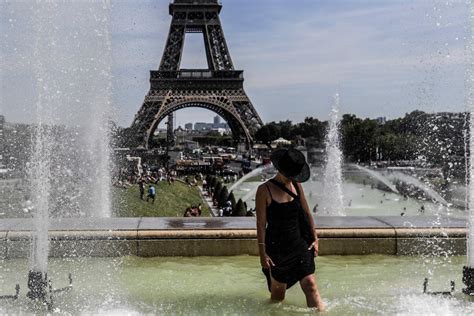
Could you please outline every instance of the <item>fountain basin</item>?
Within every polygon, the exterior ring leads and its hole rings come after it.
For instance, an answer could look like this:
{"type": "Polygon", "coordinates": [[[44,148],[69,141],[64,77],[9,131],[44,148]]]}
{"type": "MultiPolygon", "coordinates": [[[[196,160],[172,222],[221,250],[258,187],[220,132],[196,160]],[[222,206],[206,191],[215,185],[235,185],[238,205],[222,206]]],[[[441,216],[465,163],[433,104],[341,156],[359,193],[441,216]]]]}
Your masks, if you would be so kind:
{"type": "MultiPolygon", "coordinates": [[[[55,296],[54,311],[61,314],[135,315],[140,314],[180,315],[299,315],[312,313],[306,306],[305,299],[298,285],[291,288],[282,304],[270,304],[264,277],[260,270],[258,258],[250,256],[214,257],[188,257],[142,258],[133,256],[110,258],[80,258],[64,259],[54,258],[49,260],[49,274],[58,286],[67,284],[67,273],[72,272],[74,276],[74,287],[68,294],[55,296]]],[[[316,259],[318,284],[328,308],[328,315],[472,315],[474,311],[474,299],[461,293],[461,277],[459,273],[465,260],[464,256],[444,258],[369,255],[365,256],[324,256],[316,259]],[[452,298],[424,295],[422,283],[425,277],[430,277],[430,290],[447,290],[450,280],[456,281],[456,290],[452,298]]],[[[32,304],[25,294],[27,259],[14,259],[1,261],[0,292],[10,293],[17,282],[22,286],[19,299],[15,301],[7,301],[0,303],[0,314],[40,314],[45,307],[32,304]]]]}
{"type": "MultiPolygon", "coordinates": [[[[165,256],[215,256],[258,255],[256,237],[255,218],[234,218],[114,218],[94,219],[66,218],[52,220],[49,233],[50,243],[50,257],[115,257],[133,255],[142,257],[165,256]]],[[[380,217],[325,217],[315,217],[320,243],[320,255],[365,255],[369,254],[412,255],[422,254],[437,255],[447,255],[466,254],[466,223],[464,219],[449,218],[380,216],[380,217]]],[[[30,250],[32,219],[1,219],[0,224],[0,259],[27,258],[30,250]]]]}

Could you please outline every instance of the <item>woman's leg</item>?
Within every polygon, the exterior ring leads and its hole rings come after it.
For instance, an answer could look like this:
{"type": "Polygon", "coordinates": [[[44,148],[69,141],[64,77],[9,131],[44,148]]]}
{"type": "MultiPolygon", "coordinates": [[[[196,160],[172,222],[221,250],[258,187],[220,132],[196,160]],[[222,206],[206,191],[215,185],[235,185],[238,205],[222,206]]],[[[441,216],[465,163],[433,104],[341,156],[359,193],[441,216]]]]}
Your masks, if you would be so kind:
{"type": "Polygon", "coordinates": [[[271,279],[271,300],[280,302],[284,300],[286,291],[286,285],[287,284],[276,281],[272,276],[271,279]]]}
{"type": "Polygon", "coordinates": [[[312,274],[305,277],[300,281],[300,285],[306,297],[307,305],[309,307],[315,307],[322,311],[325,307],[321,299],[318,289],[315,276],[312,274]]]}

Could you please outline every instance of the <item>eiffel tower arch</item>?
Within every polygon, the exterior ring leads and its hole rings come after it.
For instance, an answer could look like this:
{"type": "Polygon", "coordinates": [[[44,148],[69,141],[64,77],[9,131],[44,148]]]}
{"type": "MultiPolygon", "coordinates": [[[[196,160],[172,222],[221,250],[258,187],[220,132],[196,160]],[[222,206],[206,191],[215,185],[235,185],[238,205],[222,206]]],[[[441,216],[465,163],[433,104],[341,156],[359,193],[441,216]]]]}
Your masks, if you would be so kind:
{"type": "MultiPolygon", "coordinates": [[[[190,107],[205,108],[218,114],[226,120],[236,141],[252,145],[254,133],[262,126],[262,121],[245,92],[243,85],[244,79],[242,70],[235,70],[224,35],[219,16],[222,6],[219,0],[175,0],[169,6],[169,12],[172,17],[169,33],[160,65],[159,70],[150,72],[150,89],[130,128],[131,135],[134,145],[149,148],[150,142],[159,123],[179,109],[190,107]],[[202,33],[206,52],[208,69],[181,69],[180,66],[186,33],[202,33]]],[[[168,137],[170,137],[171,120],[168,119],[168,137]]]]}

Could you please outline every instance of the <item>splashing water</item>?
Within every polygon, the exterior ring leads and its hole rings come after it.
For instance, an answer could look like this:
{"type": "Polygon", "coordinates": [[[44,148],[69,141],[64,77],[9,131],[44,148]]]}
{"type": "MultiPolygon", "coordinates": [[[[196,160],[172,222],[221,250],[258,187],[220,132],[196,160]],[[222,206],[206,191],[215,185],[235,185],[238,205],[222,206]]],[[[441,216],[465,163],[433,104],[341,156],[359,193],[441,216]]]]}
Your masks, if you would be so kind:
{"type": "Polygon", "coordinates": [[[393,178],[399,180],[408,184],[411,184],[420,189],[430,198],[438,203],[439,203],[444,206],[448,206],[448,202],[439,194],[434,190],[424,183],[418,179],[412,176],[403,173],[397,172],[396,172],[392,174],[393,178]]]}
{"type": "MultiPolygon", "coordinates": [[[[37,85],[36,122],[28,171],[31,189],[31,197],[34,207],[34,227],[30,266],[33,270],[46,273],[49,243],[48,237],[49,218],[79,216],[110,217],[110,163],[109,122],[112,111],[111,106],[111,46],[108,28],[109,2],[70,2],[38,1],[31,6],[34,14],[35,44],[32,64],[37,85]]],[[[25,42],[31,40],[25,35],[25,42]]]]}
{"type": "Polygon", "coordinates": [[[467,103],[468,101],[467,109],[470,113],[469,132],[470,130],[469,141],[470,154],[469,159],[469,200],[468,207],[469,205],[468,225],[469,229],[468,234],[467,248],[468,264],[469,267],[474,268],[474,137],[473,135],[474,127],[474,53],[474,1],[469,1],[470,29],[471,35],[468,47],[468,96],[467,103]]]}
{"type": "Polygon", "coordinates": [[[375,171],[357,164],[351,164],[351,166],[353,166],[361,171],[365,172],[373,178],[381,182],[385,185],[393,192],[399,194],[398,190],[397,189],[393,183],[392,183],[385,177],[381,174],[375,171]]]}
{"type": "Polygon", "coordinates": [[[323,197],[322,203],[323,213],[327,215],[334,215],[341,216],[345,215],[344,208],[342,185],[342,152],[340,148],[340,135],[339,131],[340,121],[339,105],[340,103],[338,94],[335,94],[329,121],[329,128],[326,137],[326,163],[324,169],[324,174],[323,197]]]}
{"type": "Polygon", "coordinates": [[[272,164],[268,164],[266,165],[265,165],[255,169],[247,174],[241,178],[230,187],[229,192],[233,191],[234,190],[240,186],[240,185],[246,181],[251,178],[259,175],[273,168],[273,166],[272,164]]]}
{"type": "MultiPolygon", "coordinates": [[[[243,202],[247,202],[250,199],[255,197],[257,189],[258,189],[258,184],[257,184],[246,194],[242,197],[243,202]]],[[[267,172],[275,172],[276,174],[276,170],[273,165],[274,164],[270,164],[264,167],[266,168],[260,173],[267,172]]]]}

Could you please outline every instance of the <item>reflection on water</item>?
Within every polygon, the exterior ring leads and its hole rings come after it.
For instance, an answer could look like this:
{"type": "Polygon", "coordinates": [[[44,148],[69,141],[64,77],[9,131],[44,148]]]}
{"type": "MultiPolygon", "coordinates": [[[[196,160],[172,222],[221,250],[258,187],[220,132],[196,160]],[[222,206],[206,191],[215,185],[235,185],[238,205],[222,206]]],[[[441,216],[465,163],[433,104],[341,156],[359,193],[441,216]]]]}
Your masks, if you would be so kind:
{"type": "MultiPolygon", "coordinates": [[[[209,315],[238,314],[254,315],[281,314],[306,314],[310,312],[305,306],[305,300],[299,286],[291,287],[283,304],[269,304],[267,291],[263,275],[260,271],[258,257],[238,256],[239,257],[153,258],[130,257],[107,259],[101,258],[51,259],[50,272],[57,288],[67,284],[67,273],[72,271],[74,276],[74,290],[56,298],[56,312],[62,313],[103,314],[192,314],[209,315]]],[[[329,256],[317,258],[317,273],[320,289],[328,307],[328,315],[407,314],[467,315],[474,313],[474,303],[458,291],[452,299],[422,295],[422,283],[425,276],[434,275],[429,287],[434,290],[446,290],[452,277],[460,287],[461,283],[459,272],[466,257],[454,257],[448,263],[439,258],[431,259],[427,263],[423,257],[397,257],[373,255],[369,256],[329,256]]],[[[15,283],[20,282],[22,287],[20,300],[13,302],[1,302],[0,313],[34,313],[39,308],[25,298],[26,279],[24,273],[27,266],[26,260],[0,261],[0,294],[12,292],[15,283]]]]}

